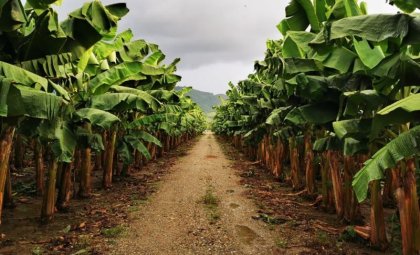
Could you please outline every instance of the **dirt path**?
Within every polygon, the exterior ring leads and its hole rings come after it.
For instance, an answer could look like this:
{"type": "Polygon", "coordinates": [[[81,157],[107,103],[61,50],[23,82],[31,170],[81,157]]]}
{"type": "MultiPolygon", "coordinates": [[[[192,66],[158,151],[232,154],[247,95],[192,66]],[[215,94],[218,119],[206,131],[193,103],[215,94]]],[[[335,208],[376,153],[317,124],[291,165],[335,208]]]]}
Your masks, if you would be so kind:
{"type": "Polygon", "coordinates": [[[274,246],[274,241],[268,228],[262,223],[252,219],[257,210],[253,202],[243,195],[244,189],[239,183],[239,179],[230,165],[232,163],[225,157],[213,134],[204,134],[189,152],[187,156],[180,159],[173,167],[173,172],[164,179],[159,189],[141,209],[133,215],[134,219],[131,223],[126,235],[116,242],[114,254],[273,254],[274,246]],[[218,205],[206,206],[202,199],[211,200],[217,197],[218,205]]]}

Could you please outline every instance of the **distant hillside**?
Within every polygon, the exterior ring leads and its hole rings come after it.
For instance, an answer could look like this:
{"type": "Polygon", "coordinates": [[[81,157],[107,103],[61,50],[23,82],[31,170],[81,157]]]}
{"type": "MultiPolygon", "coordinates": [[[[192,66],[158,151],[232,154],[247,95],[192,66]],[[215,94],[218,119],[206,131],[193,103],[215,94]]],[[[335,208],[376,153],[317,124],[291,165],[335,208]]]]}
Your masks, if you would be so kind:
{"type": "MultiPolygon", "coordinates": [[[[200,91],[198,90],[193,89],[186,95],[190,96],[193,101],[200,105],[201,109],[202,108],[205,113],[209,113],[214,111],[212,108],[213,106],[221,104],[220,103],[219,95],[220,96],[224,98],[228,98],[223,94],[218,94],[216,95],[212,93],[200,91]]],[[[183,88],[184,87],[178,87],[175,89],[179,90],[183,88]]]]}

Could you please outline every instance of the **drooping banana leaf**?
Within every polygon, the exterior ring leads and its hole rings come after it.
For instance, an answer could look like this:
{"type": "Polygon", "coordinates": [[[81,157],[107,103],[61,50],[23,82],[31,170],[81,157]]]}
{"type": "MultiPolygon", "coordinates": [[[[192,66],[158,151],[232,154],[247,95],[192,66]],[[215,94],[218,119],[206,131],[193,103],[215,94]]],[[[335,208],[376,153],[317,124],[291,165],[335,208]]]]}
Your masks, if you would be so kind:
{"type": "Polygon", "coordinates": [[[338,138],[343,139],[351,137],[353,138],[360,139],[365,139],[369,136],[371,128],[372,123],[372,119],[351,119],[349,120],[344,120],[333,122],[333,125],[334,131],[338,138]]]}
{"type": "Polygon", "coordinates": [[[0,76],[2,76],[16,83],[27,86],[34,86],[37,84],[43,88],[45,92],[46,91],[48,90],[48,81],[47,79],[37,75],[24,69],[14,65],[0,61],[0,76]]]}
{"type": "Polygon", "coordinates": [[[136,138],[141,140],[144,141],[152,143],[160,147],[162,146],[161,142],[154,136],[153,135],[149,133],[144,131],[134,130],[132,131],[130,131],[130,135],[135,136],[136,138]]]}
{"type": "Polygon", "coordinates": [[[14,31],[20,28],[26,23],[27,19],[25,12],[20,0],[2,0],[0,3],[0,31],[9,32],[14,31]]]}
{"type": "Polygon", "coordinates": [[[420,2],[416,0],[391,0],[388,2],[392,5],[394,5],[394,4],[403,11],[407,13],[409,13],[413,12],[416,8],[420,8],[420,2]]]}
{"type": "Polygon", "coordinates": [[[338,109],[337,105],[331,104],[324,104],[321,103],[317,104],[311,104],[297,107],[290,111],[284,119],[296,125],[309,124],[324,124],[329,123],[336,119],[338,113],[338,109]]]}
{"type": "Polygon", "coordinates": [[[394,168],[400,161],[420,154],[420,126],[417,126],[401,134],[396,138],[391,141],[374,154],[371,159],[370,159],[364,163],[364,167],[355,175],[352,184],[356,195],[359,202],[366,200],[369,184],[372,181],[384,179],[385,171],[394,168]]]}
{"type": "Polygon", "coordinates": [[[355,38],[353,41],[354,46],[359,57],[363,64],[367,67],[371,69],[375,67],[385,58],[385,54],[380,46],[374,46],[372,47],[367,40],[363,40],[359,41],[355,38]]]}
{"type": "Polygon", "coordinates": [[[316,140],[313,145],[313,150],[315,151],[322,152],[330,150],[337,151],[342,149],[342,141],[337,137],[333,135],[329,135],[328,137],[322,138],[316,140]]]}
{"type": "Polygon", "coordinates": [[[382,129],[384,127],[391,124],[402,124],[416,120],[420,120],[420,94],[413,94],[413,95],[398,101],[388,106],[377,112],[377,113],[373,119],[372,128],[372,132],[371,139],[374,139],[382,129]]]}
{"type": "MultiPolygon", "coordinates": [[[[373,15],[365,15],[345,18],[332,22],[330,26],[326,26],[327,31],[318,34],[316,38],[310,43],[315,44],[322,44],[326,42],[326,40],[335,40],[341,38],[354,36],[374,42],[380,42],[388,39],[395,38],[404,39],[407,35],[411,26],[417,26],[414,20],[419,19],[406,14],[398,14],[394,15],[386,14],[375,14],[373,15]],[[325,35],[328,35],[327,39],[325,35]]],[[[417,40],[420,40],[420,35],[417,35],[417,40]]]]}
{"type": "Polygon", "coordinates": [[[294,58],[292,57],[300,58],[304,58],[309,51],[311,51],[311,49],[308,44],[315,38],[315,34],[309,32],[303,31],[288,31],[284,41],[282,50],[283,56],[283,57],[288,58],[294,58]]]}
{"type": "Polygon", "coordinates": [[[27,0],[27,4],[28,4],[34,8],[37,9],[45,9],[49,8],[49,5],[53,4],[60,5],[62,1],[63,0],[27,0]]]}
{"type": "Polygon", "coordinates": [[[54,155],[59,161],[68,163],[72,162],[73,157],[75,148],[77,144],[77,138],[73,131],[73,130],[69,122],[64,121],[60,118],[56,118],[51,121],[43,121],[38,128],[39,136],[43,139],[48,141],[52,141],[51,149],[54,155]]]}
{"type": "Polygon", "coordinates": [[[120,85],[127,81],[135,81],[146,80],[148,76],[160,75],[164,74],[163,68],[155,67],[138,62],[125,62],[113,67],[106,71],[99,74],[94,78],[90,81],[88,86],[91,92],[96,95],[104,93],[113,85],[120,85]]]}
{"type": "Polygon", "coordinates": [[[98,126],[103,128],[104,129],[108,129],[115,123],[121,121],[118,117],[111,113],[102,110],[91,108],[81,108],[83,109],[79,109],[75,112],[75,116],[80,119],[83,120],[87,120],[94,126],[98,126]]]}
{"type": "Polygon", "coordinates": [[[59,113],[62,109],[62,106],[65,104],[62,98],[54,94],[41,91],[29,87],[17,85],[12,85],[9,90],[7,96],[7,114],[1,116],[8,117],[12,117],[27,116],[32,118],[53,120],[59,113]]]}
{"type": "Polygon", "coordinates": [[[286,19],[282,20],[277,26],[280,32],[284,35],[290,30],[295,31],[305,31],[308,26],[311,25],[311,29],[315,32],[320,32],[320,23],[313,5],[311,0],[292,0],[286,8],[286,19]]]}

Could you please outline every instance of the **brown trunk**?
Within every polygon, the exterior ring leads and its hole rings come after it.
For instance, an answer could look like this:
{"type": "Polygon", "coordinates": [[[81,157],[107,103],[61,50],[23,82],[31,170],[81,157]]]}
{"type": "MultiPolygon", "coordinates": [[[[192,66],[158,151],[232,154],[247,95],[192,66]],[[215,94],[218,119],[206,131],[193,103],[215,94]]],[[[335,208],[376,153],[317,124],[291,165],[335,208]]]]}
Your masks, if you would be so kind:
{"type": "Polygon", "coordinates": [[[371,211],[370,215],[371,227],[371,232],[370,237],[372,245],[377,247],[383,250],[387,247],[387,241],[385,224],[383,206],[381,190],[380,182],[376,180],[371,182],[371,211]]]}
{"type": "Polygon", "coordinates": [[[13,141],[13,137],[15,132],[15,128],[11,126],[5,128],[5,130],[1,133],[0,142],[0,223],[1,225],[1,220],[3,205],[3,199],[7,176],[9,169],[9,161],[12,148],[13,141]]]}
{"type": "Polygon", "coordinates": [[[107,155],[106,151],[106,147],[108,143],[108,133],[109,132],[105,131],[102,134],[102,138],[104,146],[105,144],[105,149],[102,153],[101,151],[101,155],[102,163],[101,164],[103,171],[105,171],[104,168],[106,165],[107,155]]]}
{"type": "Polygon", "coordinates": [[[14,166],[19,169],[23,167],[24,165],[24,151],[25,153],[24,141],[22,135],[18,134],[17,133],[16,138],[14,144],[13,143],[14,149],[14,166]]]}
{"type": "Polygon", "coordinates": [[[313,195],[315,192],[315,177],[313,161],[314,159],[314,154],[312,148],[312,143],[311,139],[312,139],[310,132],[305,135],[305,168],[306,188],[309,195],[313,195]]]}
{"type": "Polygon", "coordinates": [[[333,151],[329,151],[328,154],[328,158],[331,176],[333,190],[334,198],[336,213],[339,218],[342,218],[344,213],[343,206],[343,192],[342,179],[340,175],[339,162],[339,156],[337,152],[333,151]]]}
{"type": "Polygon", "coordinates": [[[402,171],[402,178],[398,177],[396,181],[399,185],[395,192],[400,216],[403,255],[420,254],[420,216],[415,175],[415,161],[411,159],[406,161],[406,171],[402,171]]]}
{"type": "Polygon", "coordinates": [[[7,208],[13,208],[14,206],[13,195],[12,190],[12,186],[11,177],[10,166],[7,172],[7,175],[5,188],[4,201],[4,206],[7,208]]]}
{"type": "Polygon", "coordinates": [[[82,156],[82,162],[80,174],[80,184],[79,188],[78,195],[81,198],[88,198],[91,196],[92,184],[92,180],[91,153],[91,149],[88,145],[88,147],[82,149],[81,158],[82,156]]]}
{"type": "Polygon", "coordinates": [[[61,163],[61,174],[59,182],[60,183],[59,188],[57,199],[57,206],[60,211],[67,211],[72,194],[72,178],[71,174],[72,164],[68,163],[61,163]]]}
{"type": "Polygon", "coordinates": [[[393,186],[394,186],[392,182],[393,182],[393,178],[391,177],[392,173],[392,171],[387,171],[385,175],[385,182],[383,190],[383,201],[385,205],[395,204],[394,203],[394,194],[393,186]]]}
{"type": "Polygon", "coordinates": [[[36,178],[36,186],[37,194],[38,196],[42,196],[44,192],[44,174],[45,176],[44,167],[43,147],[42,145],[39,141],[35,141],[34,160],[35,164],[36,178]]]}
{"type": "Polygon", "coordinates": [[[321,178],[322,182],[321,185],[322,203],[323,207],[327,210],[332,210],[333,207],[334,209],[334,204],[333,193],[331,189],[331,177],[329,163],[329,151],[326,151],[322,153],[321,168],[321,178]]]}
{"type": "Polygon", "coordinates": [[[102,152],[96,152],[95,155],[95,170],[98,171],[102,170],[103,169],[102,160],[102,152]]]}
{"type": "Polygon", "coordinates": [[[49,167],[47,183],[47,189],[44,195],[42,204],[41,217],[41,221],[42,223],[46,223],[50,221],[52,219],[55,212],[55,204],[56,198],[55,200],[56,192],[56,182],[57,176],[58,162],[56,159],[52,159],[50,164],[49,167]]]}
{"type": "Polygon", "coordinates": [[[103,178],[103,187],[106,188],[110,188],[112,185],[113,170],[114,162],[115,147],[117,132],[116,130],[113,130],[108,140],[106,151],[106,158],[104,171],[103,178]]]}
{"type": "Polygon", "coordinates": [[[344,161],[344,217],[346,221],[350,222],[354,222],[354,221],[358,215],[359,209],[358,203],[354,192],[352,186],[352,180],[355,173],[355,169],[357,169],[357,164],[355,157],[351,156],[345,156],[344,161]]]}
{"type": "MultiPolygon", "coordinates": [[[[162,145],[161,147],[157,147],[157,157],[160,158],[163,156],[164,151],[164,147],[162,145]]],[[[159,141],[163,141],[162,136],[160,132],[157,132],[157,136],[155,137],[157,137],[159,141]]]]}
{"type": "Polygon", "coordinates": [[[134,156],[135,154],[134,159],[134,166],[137,168],[141,168],[142,166],[142,154],[138,151],[136,149],[134,156]]]}
{"type": "Polygon", "coordinates": [[[301,178],[299,168],[299,150],[297,145],[296,140],[294,137],[290,137],[292,138],[289,138],[289,146],[290,160],[291,176],[292,186],[294,190],[299,190],[301,187],[301,178]]]}

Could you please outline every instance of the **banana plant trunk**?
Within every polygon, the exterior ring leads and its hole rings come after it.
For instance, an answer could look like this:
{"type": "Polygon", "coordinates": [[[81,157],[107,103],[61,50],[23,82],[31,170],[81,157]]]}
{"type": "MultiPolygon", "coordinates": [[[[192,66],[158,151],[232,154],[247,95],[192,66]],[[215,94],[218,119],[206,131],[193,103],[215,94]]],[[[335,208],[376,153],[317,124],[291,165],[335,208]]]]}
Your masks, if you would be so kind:
{"type": "Polygon", "coordinates": [[[329,159],[328,154],[329,156],[330,151],[325,151],[322,153],[321,162],[321,188],[322,200],[322,204],[325,210],[330,211],[333,207],[334,209],[334,204],[333,193],[331,189],[331,179],[329,163],[329,159]]]}
{"type": "Polygon", "coordinates": [[[352,186],[352,180],[354,175],[358,168],[358,162],[355,156],[345,156],[344,159],[344,219],[348,222],[354,222],[360,214],[359,205],[352,186]]]}
{"type": "Polygon", "coordinates": [[[24,165],[24,158],[25,148],[24,141],[22,135],[18,134],[17,133],[16,138],[14,144],[13,143],[14,149],[14,166],[19,169],[23,167],[24,165]]]}
{"type": "Polygon", "coordinates": [[[57,208],[61,211],[67,211],[69,206],[70,200],[72,196],[72,174],[71,176],[72,164],[70,163],[60,163],[59,169],[60,167],[61,169],[61,175],[59,179],[59,185],[58,190],[59,188],[57,199],[57,208]]]}
{"type": "Polygon", "coordinates": [[[34,160],[35,164],[36,178],[36,187],[37,195],[39,196],[43,196],[45,187],[44,184],[45,169],[44,167],[43,146],[40,141],[35,141],[34,160]]]}
{"type": "Polygon", "coordinates": [[[380,182],[377,179],[376,181],[371,182],[371,201],[370,221],[371,227],[370,240],[373,246],[380,248],[381,250],[385,250],[387,246],[387,241],[385,223],[383,205],[380,182]]]}
{"type": "Polygon", "coordinates": [[[7,175],[5,188],[4,201],[4,206],[7,208],[12,208],[16,205],[14,205],[12,189],[11,173],[10,168],[10,166],[7,172],[7,175]]]}
{"type": "Polygon", "coordinates": [[[102,170],[103,167],[102,162],[102,152],[96,152],[95,155],[95,170],[98,171],[102,170]]]}
{"type": "Polygon", "coordinates": [[[341,219],[342,218],[344,214],[343,201],[343,190],[342,179],[340,174],[339,161],[339,153],[335,151],[329,151],[328,154],[328,160],[330,169],[334,199],[335,207],[337,216],[341,219]]]}
{"type": "Polygon", "coordinates": [[[88,145],[87,147],[83,148],[81,154],[82,158],[80,176],[80,184],[79,188],[78,195],[81,198],[87,198],[91,197],[92,185],[92,177],[91,156],[91,149],[88,145]]]}
{"type": "Polygon", "coordinates": [[[49,166],[48,176],[46,188],[47,188],[46,193],[45,191],[42,204],[41,217],[41,222],[43,223],[47,223],[52,220],[53,216],[55,212],[55,204],[56,198],[55,200],[56,192],[56,183],[57,177],[58,163],[57,159],[53,158],[50,163],[49,166]]]}
{"type": "Polygon", "coordinates": [[[11,126],[5,128],[1,134],[0,139],[0,223],[1,225],[1,220],[3,205],[3,201],[6,182],[7,176],[9,169],[9,163],[10,155],[12,150],[13,138],[15,131],[15,127],[11,126]]]}
{"type": "Polygon", "coordinates": [[[297,143],[295,137],[290,137],[289,140],[289,148],[290,158],[291,176],[292,186],[294,190],[299,190],[301,187],[301,177],[299,169],[299,151],[297,143]]]}
{"type": "Polygon", "coordinates": [[[314,155],[312,147],[312,137],[310,132],[307,132],[304,137],[305,143],[305,169],[306,187],[307,193],[312,196],[315,192],[315,180],[314,165],[313,160],[314,162],[314,155]]]}
{"type": "Polygon", "coordinates": [[[406,161],[405,167],[405,171],[401,171],[401,173],[396,181],[399,184],[395,192],[400,218],[401,227],[402,245],[403,253],[404,255],[415,254],[420,254],[420,219],[419,204],[417,192],[415,173],[416,168],[414,159],[410,159],[406,161]]]}
{"type": "Polygon", "coordinates": [[[111,188],[112,184],[113,171],[114,163],[115,148],[117,133],[117,129],[113,129],[108,139],[108,141],[106,149],[105,156],[106,160],[104,165],[103,184],[103,188],[108,189],[106,188],[111,188]]]}

